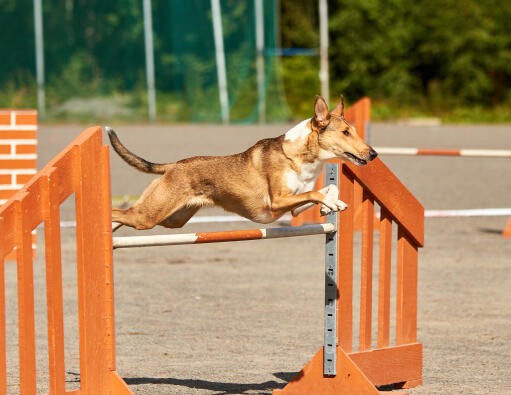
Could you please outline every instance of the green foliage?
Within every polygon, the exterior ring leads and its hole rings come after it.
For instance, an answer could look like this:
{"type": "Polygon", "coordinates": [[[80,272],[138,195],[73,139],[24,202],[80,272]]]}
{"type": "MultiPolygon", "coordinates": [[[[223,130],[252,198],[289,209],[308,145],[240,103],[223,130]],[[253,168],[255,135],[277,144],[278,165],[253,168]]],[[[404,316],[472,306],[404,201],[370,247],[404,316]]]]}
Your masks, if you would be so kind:
{"type": "Polygon", "coordinates": [[[312,116],[315,95],[319,93],[320,89],[320,83],[318,77],[319,69],[319,65],[316,57],[294,56],[296,57],[286,57],[282,59],[282,77],[287,101],[293,115],[297,118],[303,118],[312,116]]]}
{"type": "Polygon", "coordinates": [[[436,109],[475,105],[489,106],[510,101],[511,65],[511,37],[509,27],[511,16],[511,4],[507,2],[464,0],[431,0],[427,2],[411,2],[403,0],[372,1],[336,0],[330,21],[332,74],[334,87],[356,97],[364,95],[387,100],[398,105],[424,106],[436,109]]]}
{"type": "Polygon", "coordinates": [[[410,56],[413,50],[413,40],[414,20],[409,16],[414,3],[401,0],[383,1],[364,1],[347,0],[338,2],[333,8],[330,23],[331,50],[330,54],[332,86],[334,92],[344,92],[347,96],[356,98],[366,95],[387,98],[391,100],[406,103],[417,99],[414,93],[420,85],[417,76],[412,73],[413,60],[410,56]]]}
{"type": "MultiPolygon", "coordinates": [[[[383,110],[375,114],[385,118],[390,115],[418,113],[442,116],[448,111],[451,115],[449,119],[457,119],[455,114],[468,113],[454,110],[458,108],[473,108],[476,114],[478,108],[498,107],[501,114],[511,107],[511,32],[509,28],[511,17],[511,3],[492,0],[482,2],[478,0],[432,0],[425,2],[413,2],[406,0],[329,0],[330,73],[332,98],[341,93],[353,100],[363,96],[370,96],[378,102],[383,110]]],[[[282,45],[290,47],[319,47],[317,12],[309,0],[282,0],[282,10],[286,15],[282,17],[282,45]]],[[[307,77],[311,71],[310,67],[302,70],[303,75],[297,75],[300,63],[305,67],[301,59],[284,60],[284,78],[287,97],[293,108],[299,110],[309,104],[311,95],[303,96],[302,105],[295,95],[296,88],[294,81],[298,82],[301,92],[319,89],[307,77]]]]}

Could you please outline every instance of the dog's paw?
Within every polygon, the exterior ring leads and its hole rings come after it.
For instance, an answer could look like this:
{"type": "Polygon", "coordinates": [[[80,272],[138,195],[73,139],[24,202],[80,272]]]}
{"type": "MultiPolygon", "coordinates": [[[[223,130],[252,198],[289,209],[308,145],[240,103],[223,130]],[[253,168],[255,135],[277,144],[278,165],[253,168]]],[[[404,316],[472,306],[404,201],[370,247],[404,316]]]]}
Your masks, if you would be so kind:
{"type": "Polygon", "coordinates": [[[331,213],[332,211],[332,209],[324,205],[322,205],[320,209],[320,212],[321,216],[325,216],[331,213]]]}
{"type": "Polygon", "coordinates": [[[338,200],[336,199],[328,199],[328,195],[323,201],[320,209],[320,213],[323,215],[327,215],[333,211],[338,211],[339,209],[337,205],[338,200]]]}
{"type": "Polygon", "coordinates": [[[320,211],[321,215],[326,215],[332,212],[343,211],[348,207],[344,202],[338,199],[339,191],[336,185],[330,184],[328,188],[327,192],[321,206],[320,211]]]}
{"type": "Polygon", "coordinates": [[[348,208],[347,204],[340,200],[336,200],[332,201],[324,201],[320,209],[320,212],[322,216],[324,216],[332,212],[344,211],[344,210],[348,208]]]}
{"type": "Polygon", "coordinates": [[[348,207],[348,205],[344,202],[340,200],[337,200],[335,203],[338,209],[338,211],[343,211],[347,209],[348,207]]]}

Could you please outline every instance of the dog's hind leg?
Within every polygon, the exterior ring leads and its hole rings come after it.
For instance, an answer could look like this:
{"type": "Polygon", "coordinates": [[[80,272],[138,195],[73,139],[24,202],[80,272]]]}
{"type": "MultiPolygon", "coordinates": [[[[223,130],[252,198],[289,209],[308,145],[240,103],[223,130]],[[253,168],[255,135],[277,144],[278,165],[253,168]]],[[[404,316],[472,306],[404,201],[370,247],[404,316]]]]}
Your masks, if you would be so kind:
{"type": "Polygon", "coordinates": [[[112,208],[112,221],[120,223],[134,228],[140,230],[153,228],[156,225],[164,221],[180,210],[185,208],[191,193],[185,182],[179,182],[180,178],[176,177],[170,189],[167,174],[162,177],[153,181],[145,191],[137,202],[131,207],[127,209],[112,208]]]}
{"type": "Polygon", "coordinates": [[[180,209],[174,213],[169,217],[159,223],[158,225],[169,228],[180,228],[186,224],[190,219],[201,207],[185,207],[180,209]]]}

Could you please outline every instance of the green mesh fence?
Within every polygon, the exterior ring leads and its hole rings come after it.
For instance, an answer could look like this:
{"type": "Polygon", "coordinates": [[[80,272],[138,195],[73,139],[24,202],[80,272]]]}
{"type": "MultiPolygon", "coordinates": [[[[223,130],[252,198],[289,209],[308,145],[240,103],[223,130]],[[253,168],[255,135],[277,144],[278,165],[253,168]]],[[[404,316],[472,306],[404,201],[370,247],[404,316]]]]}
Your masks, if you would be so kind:
{"type": "MultiPolygon", "coordinates": [[[[102,119],[147,120],[147,94],[142,0],[43,0],[45,86],[48,118],[53,119],[88,120],[92,121],[102,119]]],[[[161,121],[221,122],[221,111],[211,7],[211,0],[152,0],[152,9],[157,112],[157,119],[161,121]]],[[[220,0],[230,120],[234,122],[256,122],[259,118],[257,77],[256,22],[254,1],[220,0]]],[[[33,0],[0,0],[0,35],[12,38],[3,42],[0,66],[0,88],[4,94],[0,100],[2,106],[36,106],[36,94],[33,15],[33,0]]],[[[278,16],[276,0],[263,0],[264,18],[264,117],[268,122],[287,120],[289,115],[282,88],[279,59],[276,55],[278,16]]]]}
{"type": "Polygon", "coordinates": [[[2,38],[0,48],[0,107],[33,107],[37,106],[36,98],[34,37],[33,4],[32,0],[22,0],[16,1],[0,0],[0,37],[2,38]]]}

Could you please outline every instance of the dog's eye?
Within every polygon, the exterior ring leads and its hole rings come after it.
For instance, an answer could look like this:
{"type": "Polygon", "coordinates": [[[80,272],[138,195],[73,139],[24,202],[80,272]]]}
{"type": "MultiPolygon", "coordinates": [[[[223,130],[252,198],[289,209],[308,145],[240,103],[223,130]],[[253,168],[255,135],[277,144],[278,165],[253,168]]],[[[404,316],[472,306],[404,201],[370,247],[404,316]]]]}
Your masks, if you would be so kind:
{"type": "Polygon", "coordinates": [[[348,130],[344,130],[343,132],[345,136],[350,136],[350,134],[348,130]]]}

